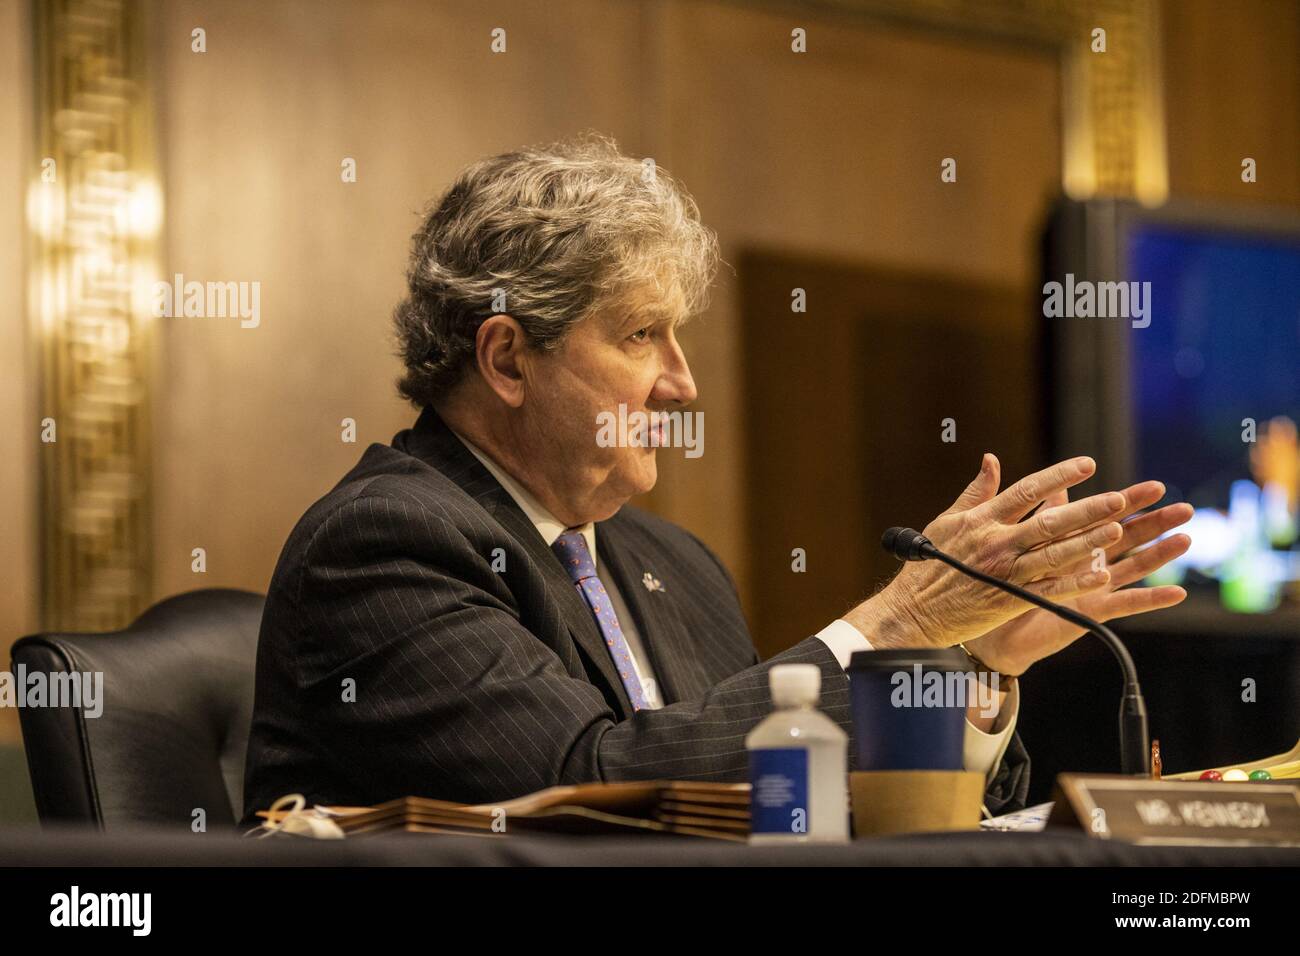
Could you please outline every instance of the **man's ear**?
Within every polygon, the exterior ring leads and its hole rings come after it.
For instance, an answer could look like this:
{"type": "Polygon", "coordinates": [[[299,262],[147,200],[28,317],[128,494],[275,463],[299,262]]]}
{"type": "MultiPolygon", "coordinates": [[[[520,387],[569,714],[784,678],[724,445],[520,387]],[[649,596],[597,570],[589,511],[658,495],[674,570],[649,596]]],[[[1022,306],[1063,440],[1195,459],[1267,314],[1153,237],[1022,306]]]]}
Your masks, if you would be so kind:
{"type": "Polygon", "coordinates": [[[524,403],[524,382],[521,360],[526,344],[523,329],[513,317],[507,314],[493,314],[481,324],[476,334],[476,361],[478,369],[485,382],[509,406],[517,408],[524,403]]]}

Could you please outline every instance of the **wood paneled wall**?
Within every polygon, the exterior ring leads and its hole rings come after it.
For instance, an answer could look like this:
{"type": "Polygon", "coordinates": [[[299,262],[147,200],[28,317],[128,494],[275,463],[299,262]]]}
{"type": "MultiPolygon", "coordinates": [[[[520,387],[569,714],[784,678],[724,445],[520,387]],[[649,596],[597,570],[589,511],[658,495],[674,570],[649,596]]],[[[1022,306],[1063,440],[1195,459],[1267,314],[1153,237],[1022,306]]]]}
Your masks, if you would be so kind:
{"type": "Polygon", "coordinates": [[[1228,202],[1253,202],[1300,206],[1300,5],[1292,0],[1251,0],[1230,4],[1207,0],[1164,0],[1162,14],[1165,63],[1165,92],[1171,193],[1176,197],[1191,197],[1228,202]],[[1258,181],[1249,185],[1241,181],[1241,160],[1252,156],[1258,163],[1258,181]]]}

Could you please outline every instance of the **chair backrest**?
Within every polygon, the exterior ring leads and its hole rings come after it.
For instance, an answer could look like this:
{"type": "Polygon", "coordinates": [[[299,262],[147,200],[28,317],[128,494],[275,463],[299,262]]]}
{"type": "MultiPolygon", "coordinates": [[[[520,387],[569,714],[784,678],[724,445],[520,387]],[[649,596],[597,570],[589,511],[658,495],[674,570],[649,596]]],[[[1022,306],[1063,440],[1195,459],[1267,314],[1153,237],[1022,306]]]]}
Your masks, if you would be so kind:
{"type": "Polygon", "coordinates": [[[208,829],[234,826],[242,814],[243,771],[252,714],[256,649],[264,596],[240,590],[208,589],[175,596],[154,605],[123,631],[97,634],[37,634],[14,643],[11,668],[16,680],[22,672],[30,689],[33,673],[53,674],[102,674],[102,698],[93,709],[83,697],[81,706],[21,707],[20,721],[38,814],[43,822],[78,821],[106,827],[133,822],[192,824],[201,808],[208,829]]]}

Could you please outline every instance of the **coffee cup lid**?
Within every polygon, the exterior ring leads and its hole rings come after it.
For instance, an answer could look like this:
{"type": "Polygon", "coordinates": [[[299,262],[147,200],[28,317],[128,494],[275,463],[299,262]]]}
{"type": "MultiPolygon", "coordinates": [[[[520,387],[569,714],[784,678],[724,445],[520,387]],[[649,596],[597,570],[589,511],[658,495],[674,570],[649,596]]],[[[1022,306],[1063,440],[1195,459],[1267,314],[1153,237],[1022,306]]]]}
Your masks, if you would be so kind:
{"type": "Polygon", "coordinates": [[[960,649],[953,647],[943,648],[885,648],[854,652],[850,659],[848,670],[896,670],[900,668],[910,668],[918,665],[924,669],[951,671],[964,671],[970,669],[969,659],[960,649]]]}

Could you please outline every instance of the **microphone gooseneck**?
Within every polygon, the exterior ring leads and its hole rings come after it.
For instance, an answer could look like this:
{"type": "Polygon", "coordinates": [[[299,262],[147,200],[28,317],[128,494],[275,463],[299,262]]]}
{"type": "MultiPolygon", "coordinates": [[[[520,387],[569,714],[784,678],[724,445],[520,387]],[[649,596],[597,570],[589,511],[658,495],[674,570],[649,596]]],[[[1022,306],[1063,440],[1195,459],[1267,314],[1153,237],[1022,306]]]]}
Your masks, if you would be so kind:
{"type": "Polygon", "coordinates": [[[1122,773],[1143,776],[1149,772],[1149,746],[1147,712],[1140,688],[1134,663],[1127,648],[1117,635],[1102,623],[1033,593],[1021,587],[970,567],[934,546],[926,536],[910,528],[892,527],[883,534],[881,542],[885,550],[901,560],[919,561],[929,559],[938,560],[966,575],[1044,609],[1092,633],[1103,641],[1116,657],[1124,676],[1124,690],[1120,705],[1119,724],[1122,773]]]}

